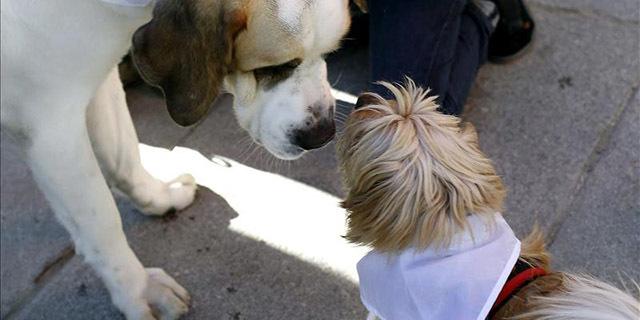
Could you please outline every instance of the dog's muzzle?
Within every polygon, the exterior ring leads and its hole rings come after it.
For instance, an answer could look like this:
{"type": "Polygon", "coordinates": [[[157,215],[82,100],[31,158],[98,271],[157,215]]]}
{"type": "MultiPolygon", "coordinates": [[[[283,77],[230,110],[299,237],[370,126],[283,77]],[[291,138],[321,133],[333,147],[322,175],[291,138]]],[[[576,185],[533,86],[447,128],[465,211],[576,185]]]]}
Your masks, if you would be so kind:
{"type": "Polygon", "coordinates": [[[291,143],[305,150],[310,150],[319,148],[325,145],[334,138],[336,129],[334,118],[334,106],[328,108],[328,112],[325,111],[323,115],[316,111],[312,111],[313,116],[308,120],[306,122],[304,127],[293,130],[290,139],[291,143]]]}

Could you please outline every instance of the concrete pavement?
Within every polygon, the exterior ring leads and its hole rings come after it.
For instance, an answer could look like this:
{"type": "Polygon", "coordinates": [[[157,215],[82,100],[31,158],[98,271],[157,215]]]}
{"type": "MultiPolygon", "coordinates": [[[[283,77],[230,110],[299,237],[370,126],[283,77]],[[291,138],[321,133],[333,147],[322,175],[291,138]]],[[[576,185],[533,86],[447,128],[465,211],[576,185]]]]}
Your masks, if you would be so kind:
{"type": "MultiPolygon", "coordinates": [[[[548,234],[557,269],[586,272],[618,284],[621,278],[640,281],[640,117],[640,1],[635,0],[599,1],[571,1],[529,0],[539,30],[532,52],[515,63],[503,66],[487,65],[481,69],[464,116],[478,129],[482,148],[493,159],[509,190],[505,216],[519,235],[524,236],[537,221],[548,234]]],[[[227,97],[220,99],[205,121],[192,128],[179,128],[168,118],[161,98],[147,87],[137,87],[127,91],[130,108],[142,143],[169,149],[178,146],[185,148],[174,164],[202,164],[205,169],[197,172],[206,182],[193,205],[171,219],[153,219],[141,216],[125,198],[117,197],[130,244],[146,266],[162,267],[192,292],[194,301],[187,319],[358,319],[365,317],[349,267],[361,251],[339,241],[340,211],[331,205],[342,193],[332,144],[295,162],[276,161],[264,151],[251,145],[247,135],[236,125],[227,97]],[[233,170],[215,167],[216,162],[201,162],[195,152],[207,161],[215,155],[231,158],[233,170]],[[231,182],[250,174],[253,185],[234,186],[231,182]],[[218,172],[212,178],[206,172],[218,172]]],[[[2,133],[1,164],[1,319],[120,319],[100,281],[80,257],[74,255],[69,237],[55,220],[10,137],[2,133]]],[[[337,89],[356,95],[368,85],[367,47],[356,41],[346,41],[344,48],[329,58],[330,79],[337,89]]],[[[150,167],[158,164],[149,152],[146,162],[150,167]]],[[[171,158],[176,154],[157,150],[161,157],[171,158]]],[[[340,113],[347,113],[350,106],[341,102],[340,113]]]]}

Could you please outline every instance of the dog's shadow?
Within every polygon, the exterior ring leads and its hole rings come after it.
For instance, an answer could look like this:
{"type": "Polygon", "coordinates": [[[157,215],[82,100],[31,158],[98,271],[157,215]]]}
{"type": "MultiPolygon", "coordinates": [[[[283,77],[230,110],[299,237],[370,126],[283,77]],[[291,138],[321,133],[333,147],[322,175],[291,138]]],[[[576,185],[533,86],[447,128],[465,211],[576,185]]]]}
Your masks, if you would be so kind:
{"type": "MultiPolygon", "coordinates": [[[[195,202],[186,210],[160,218],[145,217],[125,198],[118,196],[117,200],[128,241],[145,266],[163,268],[192,293],[192,306],[185,319],[347,319],[364,318],[365,312],[360,303],[354,268],[363,251],[347,244],[339,235],[341,215],[335,197],[311,187],[278,175],[247,167],[229,159],[208,160],[195,150],[178,149],[184,162],[190,155],[202,163],[190,163],[196,168],[191,170],[201,184],[195,202]],[[203,167],[208,162],[221,168],[214,169],[203,167]],[[263,194],[255,194],[257,189],[264,189],[263,194]]],[[[123,319],[110,303],[108,293],[91,268],[75,256],[54,278],[26,314],[26,318],[69,319],[123,319]]]]}
{"type": "MultiPolygon", "coordinates": [[[[224,198],[201,186],[196,201],[191,207],[169,219],[147,219],[141,216],[128,205],[120,206],[127,216],[126,233],[133,248],[145,265],[161,267],[175,276],[180,283],[190,290],[193,297],[193,304],[187,319],[308,319],[327,316],[334,319],[364,318],[364,309],[360,306],[358,289],[353,279],[337,272],[355,265],[359,255],[344,256],[350,251],[349,245],[337,243],[343,240],[330,229],[322,218],[308,212],[318,213],[323,203],[307,203],[308,210],[295,217],[290,209],[296,206],[283,203],[276,197],[265,203],[267,195],[254,197],[248,191],[246,197],[235,198],[228,195],[224,198]],[[284,207],[280,212],[272,212],[280,206],[284,207]]],[[[101,290],[105,305],[109,305],[105,290],[101,290]]],[[[329,221],[336,210],[325,212],[329,221]]],[[[96,280],[94,286],[103,287],[96,280]]],[[[301,197],[299,201],[312,201],[301,197]]],[[[278,189],[277,182],[271,188],[278,189]]],[[[239,180],[238,183],[252,183],[239,180]]]]}

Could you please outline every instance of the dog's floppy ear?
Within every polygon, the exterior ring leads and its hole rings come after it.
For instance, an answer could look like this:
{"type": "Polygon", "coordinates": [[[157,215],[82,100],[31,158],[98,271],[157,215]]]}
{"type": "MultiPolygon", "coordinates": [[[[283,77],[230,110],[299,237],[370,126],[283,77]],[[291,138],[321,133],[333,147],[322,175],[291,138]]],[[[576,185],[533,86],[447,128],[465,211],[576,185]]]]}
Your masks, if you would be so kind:
{"type": "Polygon", "coordinates": [[[230,70],[233,58],[234,37],[246,26],[246,14],[240,10],[226,12],[219,1],[206,6],[198,5],[196,1],[183,1],[162,1],[157,4],[153,13],[153,19],[135,32],[133,39],[132,55],[136,66],[144,80],[150,84],[159,87],[163,90],[169,112],[174,121],[181,125],[186,126],[194,124],[204,116],[219,93],[224,77],[230,70]]]}

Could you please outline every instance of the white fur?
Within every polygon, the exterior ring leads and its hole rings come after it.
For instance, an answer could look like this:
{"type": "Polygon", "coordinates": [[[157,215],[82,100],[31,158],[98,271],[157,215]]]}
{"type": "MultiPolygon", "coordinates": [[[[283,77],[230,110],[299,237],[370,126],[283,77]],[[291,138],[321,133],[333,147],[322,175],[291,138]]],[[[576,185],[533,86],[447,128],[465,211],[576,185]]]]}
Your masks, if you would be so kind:
{"type": "Polygon", "coordinates": [[[301,13],[305,6],[305,1],[278,0],[278,18],[286,24],[291,28],[295,28],[299,25],[301,13]]]}
{"type": "Polygon", "coordinates": [[[327,69],[323,55],[336,49],[342,35],[348,25],[349,15],[346,0],[325,0],[305,1],[280,0],[279,17],[287,25],[304,18],[311,20],[297,23],[296,36],[301,38],[304,48],[304,58],[291,77],[271,88],[265,88],[258,85],[252,73],[237,71],[226,77],[224,84],[226,90],[234,95],[234,107],[240,126],[247,130],[254,140],[262,145],[273,154],[282,159],[296,159],[303,154],[304,150],[293,144],[288,135],[292,129],[301,127],[310,116],[307,106],[320,106],[325,113],[335,108],[335,100],[331,94],[331,87],[327,80],[327,69]]]}
{"type": "Polygon", "coordinates": [[[609,284],[590,277],[566,274],[564,282],[564,290],[552,294],[548,296],[535,296],[530,298],[531,302],[535,307],[532,311],[518,316],[513,319],[563,320],[581,319],[586,320],[635,320],[640,319],[640,301],[623,291],[609,284]]]}
{"type": "MultiPolygon", "coordinates": [[[[153,0],[148,6],[138,7],[147,0],[64,0],[49,1],[3,0],[1,4],[2,49],[1,80],[2,100],[1,119],[3,128],[21,142],[36,181],[53,208],[57,217],[70,233],[78,253],[82,254],[106,284],[114,304],[130,319],[175,319],[187,311],[189,296],[185,289],[160,269],[145,269],[130,248],[123,232],[120,217],[107,183],[122,190],[147,214],[159,215],[172,208],[183,209],[193,201],[196,185],[192,176],[182,175],[172,181],[164,182],[150,175],[141,165],[137,137],[126,105],[125,96],[116,66],[130,46],[132,33],[151,18],[153,0]]],[[[321,31],[308,39],[308,54],[294,75],[271,90],[260,90],[252,96],[246,87],[252,81],[243,81],[243,74],[232,75],[226,81],[228,90],[236,94],[236,108],[240,122],[250,133],[276,155],[283,158],[293,158],[300,155],[282,135],[289,126],[305,121],[307,104],[318,103],[333,108],[333,101],[326,78],[326,65],[320,54],[332,50],[338,40],[333,24],[348,20],[344,0],[316,1],[313,23],[336,34],[321,31]],[[320,21],[320,12],[328,13],[333,9],[342,12],[339,20],[320,21]]],[[[286,12],[285,16],[288,20],[294,12],[286,12]]]]}
{"type": "Polygon", "coordinates": [[[188,293],[160,269],[145,269],[127,244],[115,202],[107,184],[107,180],[123,190],[147,213],[160,214],[172,207],[183,208],[192,202],[196,186],[192,178],[183,176],[170,183],[159,181],[147,173],[140,164],[137,138],[127,108],[123,89],[115,66],[128,49],[132,32],[151,18],[151,6],[140,8],[125,7],[89,0],[35,1],[1,1],[2,45],[2,126],[22,143],[35,179],[61,222],[70,233],[76,248],[104,281],[116,306],[130,319],[174,319],[186,312],[189,299],[188,293]]]}
{"type": "Polygon", "coordinates": [[[295,159],[303,154],[304,150],[292,144],[287,135],[289,131],[305,121],[309,114],[305,107],[314,104],[322,105],[326,108],[334,108],[334,99],[331,94],[329,84],[326,79],[326,63],[319,57],[305,59],[291,76],[269,90],[259,88],[254,97],[246,97],[243,93],[252,91],[244,85],[251,85],[253,81],[244,78],[253,77],[249,74],[237,74],[233,76],[237,80],[234,86],[228,85],[227,89],[234,94],[234,107],[239,124],[256,140],[274,155],[282,159],[295,159]]]}

